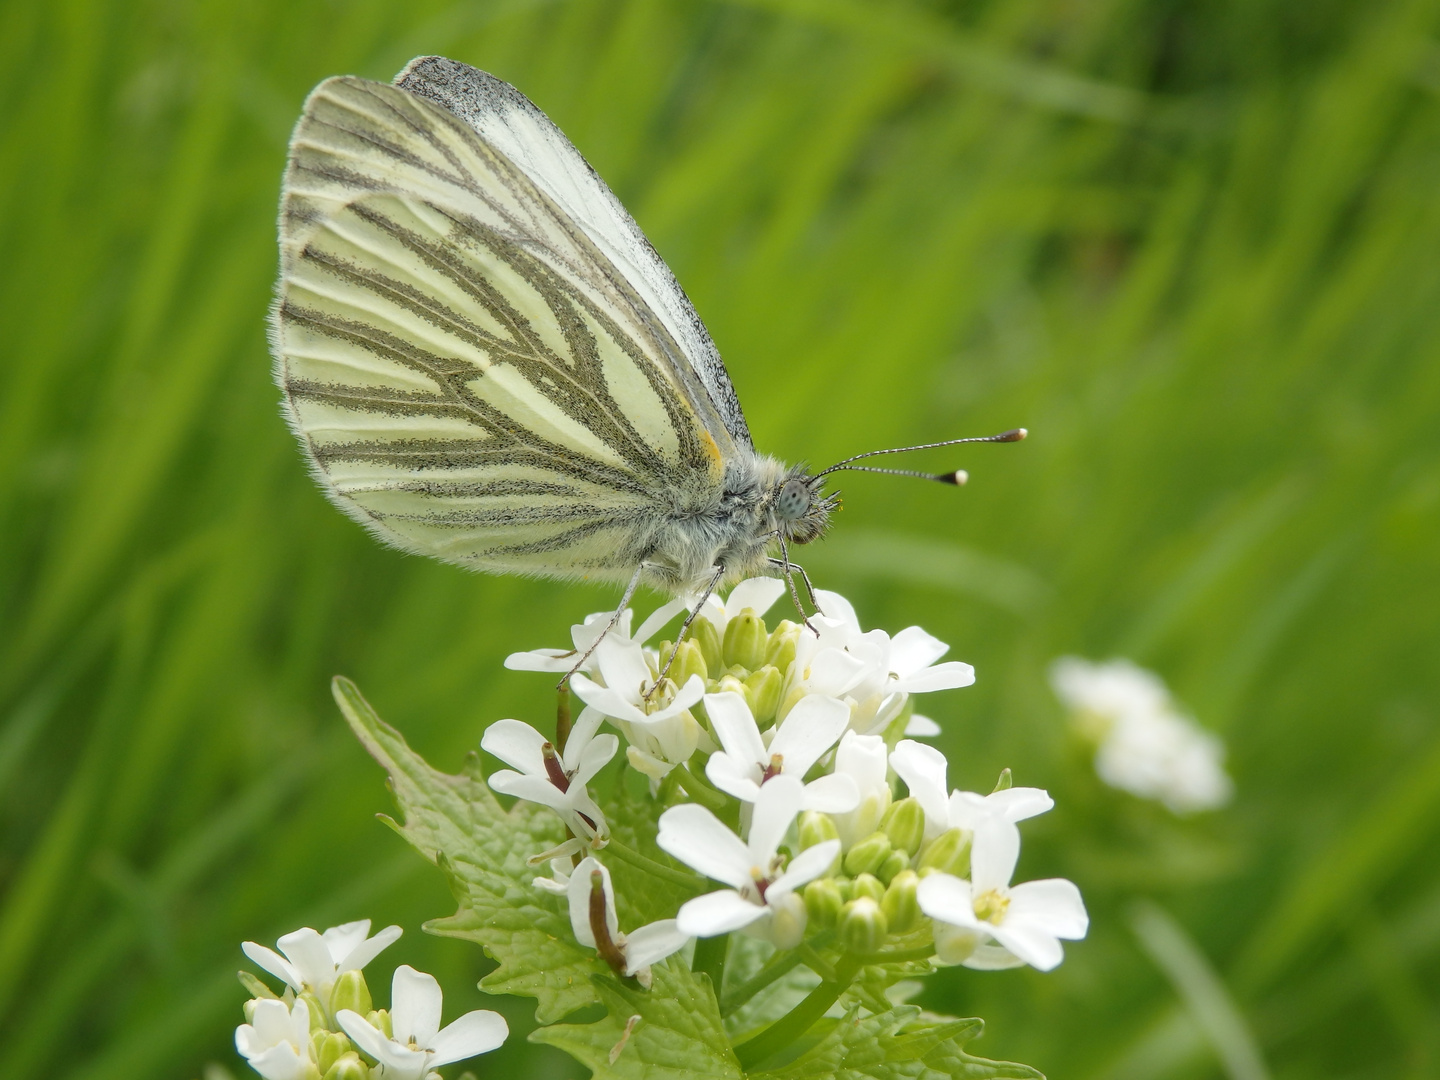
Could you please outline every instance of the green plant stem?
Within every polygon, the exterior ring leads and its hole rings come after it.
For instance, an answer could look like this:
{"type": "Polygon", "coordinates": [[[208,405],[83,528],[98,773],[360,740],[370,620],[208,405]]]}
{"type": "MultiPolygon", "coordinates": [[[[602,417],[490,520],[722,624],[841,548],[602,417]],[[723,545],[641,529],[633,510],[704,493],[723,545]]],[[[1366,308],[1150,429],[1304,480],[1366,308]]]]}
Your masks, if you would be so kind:
{"type": "Polygon", "coordinates": [[[699,939],[696,944],[692,969],[697,973],[703,973],[709,977],[717,999],[719,998],[723,985],[724,969],[730,938],[730,934],[721,934],[713,937],[699,939]]]}
{"type": "Polygon", "coordinates": [[[604,848],[632,865],[666,881],[686,889],[698,891],[704,888],[706,883],[704,878],[666,866],[629,847],[612,836],[604,848]]]}
{"type": "Polygon", "coordinates": [[[833,980],[837,978],[834,967],[821,956],[811,943],[805,942],[796,948],[795,953],[807,966],[824,980],[833,980]]]}
{"type": "Polygon", "coordinates": [[[738,987],[721,1002],[720,1011],[722,1016],[728,1016],[750,1000],[760,991],[790,971],[802,962],[802,958],[798,950],[793,950],[776,957],[760,971],[738,987]]]}
{"type": "Polygon", "coordinates": [[[676,778],[679,785],[694,801],[715,812],[724,810],[728,804],[726,797],[690,771],[688,764],[681,763],[672,773],[676,778]]]}
{"type": "Polygon", "coordinates": [[[736,1048],[735,1053],[742,1067],[747,1070],[796,1041],[820,1018],[849,986],[862,965],[861,958],[846,955],[835,966],[835,981],[825,980],[789,1012],[763,1031],[736,1048]]]}
{"type": "Polygon", "coordinates": [[[910,949],[891,952],[877,952],[866,959],[869,964],[887,964],[900,963],[928,959],[936,953],[933,945],[926,945],[910,949]]]}

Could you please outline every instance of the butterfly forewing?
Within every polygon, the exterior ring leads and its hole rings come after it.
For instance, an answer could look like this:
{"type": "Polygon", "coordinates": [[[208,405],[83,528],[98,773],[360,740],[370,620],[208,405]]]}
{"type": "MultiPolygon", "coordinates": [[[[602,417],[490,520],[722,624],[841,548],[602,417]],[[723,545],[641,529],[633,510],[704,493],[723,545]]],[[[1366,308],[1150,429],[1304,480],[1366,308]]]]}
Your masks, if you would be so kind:
{"type": "Polygon", "coordinates": [[[325,487],[344,509],[402,548],[490,569],[629,577],[642,553],[635,548],[649,518],[676,510],[676,500],[719,485],[733,436],[696,371],[674,362],[683,353],[666,324],[580,226],[505,155],[447,109],[386,84],[346,78],[327,80],[312,94],[293,139],[281,218],[282,272],[275,324],[278,371],[292,421],[325,487]]]}

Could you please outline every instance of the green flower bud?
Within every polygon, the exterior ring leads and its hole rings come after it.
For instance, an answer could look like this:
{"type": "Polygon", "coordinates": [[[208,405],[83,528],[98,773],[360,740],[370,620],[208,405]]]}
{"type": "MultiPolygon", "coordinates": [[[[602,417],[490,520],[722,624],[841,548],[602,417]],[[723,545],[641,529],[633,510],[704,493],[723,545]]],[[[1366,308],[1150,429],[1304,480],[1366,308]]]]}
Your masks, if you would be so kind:
{"type": "Polygon", "coordinates": [[[785,896],[777,903],[771,905],[772,916],[769,929],[769,937],[777,949],[785,950],[797,947],[803,939],[807,923],[808,909],[802,896],[792,893],[785,896]]]}
{"type": "Polygon", "coordinates": [[[836,924],[845,899],[837,882],[830,878],[820,878],[810,882],[804,889],[804,900],[809,918],[818,928],[829,928],[836,924]]]}
{"type": "Polygon", "coordinates": [[[352,1051],[342,1056],[330,1066],[328,1070],[324,1073],[323,1080],[369,1080],[371,1074],[369,1069],[362,1061],[356,1053],[352,1051]]]}
{"type": "Polygon", "coordinates": [[[326,1072],[345,1055],[353,1051],[351,1042],[343,1033],[327,1032],[322,1038],[318,1038],[318,1044],[315,1048],[315,1057],[319,1067],[322,1071],[326,1072]]]}
{"type": "Polygon", "coordinates": [[[886,918],[878,902],[867,895],[848,902],[842,909],[838,924],[840,938],[847,951],[859,955],[868,955],[877,951],[886,938],[888,931],[886,918]]]}
{"type": "Polygon", "coordinates": [[[752,673],[745,681],[747,699],[758,726],[763,728],[772,723],[779,705],[784,683],[783,677],[776,667],[767,665],[752,673]]]}
{"type": "Polygon", "coordinates": [[[921,913],[918,906],[917,891],[919,877],[914,870],[905,869],[898,873],[891,881],[881,902],[881,909],[887,920],[890,930],[897,933],[908,931],[919,922],[921,913]]]}
{"type": "Polygon", "coordinates": [[[704,617],[699,617],[692,623],[688,639],[699,648],[708,671],[715,672],[720,671],[726,666],[722,659],[722,648],[719,634],[713,622],[704,617]]]}
{"type": "Polygon", "coordinates": [[[912,856],[919,850],[923,840],[925,820],[924,811],[917,799],[910,797],[892,803],[882,819],[882,828],[890,839],[892,847],[912,856]]]}
{"type": "Polygon", "coordinates": [[[846,872],[851,875],[857,875],[863,873],[873,873],[890,856],[892,849],[889,839],[884,833],[876,832],[853,847],[845,856],[843,865],[846,872]]]}
{"type": "Polygon", "coordinates": [[[324,1027],[328,1014],[318,999],[313,993],[306,991],[297,996],[306,1003],[308,1010],[310,1030],[313,1032],[324,1027]]]}
{"type": "Polygon", "coordinates": [[[1003,769],[998,778],[997,783],[992,793],[1012,788],[1013,780],[1011,771],[1008,767],[1003,769]]]}
{"type": "Polygon", "coordinates": [[[746,696],[746,685],[740,678],[732,674],[725,674],[719,679],[715,692],[732,692],[740,694],[742,698],[746,696]]]}
{"type": "Polygon", "coordinates": [[[722,654],[726,665],[738,665],[751,670],[761,667],[764,662],[768,633],[763,622],[753,609],[747,608],[729,621],[724,634],[722,654]]]}
{"type": "MultiPolygon", "coordinates": [[[[681,643],[676,652],[668,677],[674,680],[677,686],[683,687],[692,676],[698,675],[702,680],[709,681],[709,670],[701,648],[691,639],[681,643]]],[[[663,645],[658,654],[662,665],[669,654],[663,645]]]]}
{"type": "Polygon", "coordinates": [[[904,851],[896,850],[887,858],[875,872],[875,876],[887,884],[900,872],[909,868],[910,858],[904,851]]]}
{"type": "Polygon", "coordinates": [[[786,673],[795,660],[796,646],[800,628],[797,624],[785,620],[780,623],[770,637],[766,645],[764,663],[779,670],[782,674],[786,673]]]}
{"type": "Polygon", "coordinates": [[[918,866],[920,871],[936,870],[962,877],[968,875],[971,838],[970,831],[952,827],[926,845],[921,854],[918,866]]]}
{"type": "Polygon", "coordinates": [[[337,979],[331,994],[331,1006],[332,1014],[336,1014],[343,1009],[350,1009],[363,1017],[373,1009],[372,997],[361,971],[353,969],[341,974],[337,979]]]}
{"type": "Polygon", "coordinates": [[[838,832],[832,819],[826,814],[816,811],[806,811],[801,814],[799,824],[799,833],[800,849],[805,850],[827,840],[838,839],[838,832]]]}
{"type": "Polygon", "coordinates": [[[384,1033],[387,1038],[393,1038],[393,1031],[391,1017],[386,1009],[374,1010],[366,1015],[366,1020],[373,1026],[384,1033]]]}
{"type": "Polygon", "coordinates": [[[883,898],[885,887],[875,876],[867,873],[861,873],[853,879],[851,890],[851,900],[866,897],[879,901],[883,898]]]}

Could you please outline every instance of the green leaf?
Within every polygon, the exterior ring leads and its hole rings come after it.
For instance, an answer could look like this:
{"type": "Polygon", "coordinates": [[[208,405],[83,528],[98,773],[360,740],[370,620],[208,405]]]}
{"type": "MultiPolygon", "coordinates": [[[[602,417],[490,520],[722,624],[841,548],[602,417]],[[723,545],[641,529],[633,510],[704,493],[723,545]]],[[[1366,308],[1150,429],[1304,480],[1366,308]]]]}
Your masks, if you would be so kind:
{"type": "Polygon", "coordinates": [[[607,969],[591,951],[576,944],[561,901],[531,884],[538,871],[525,862],[529,855],[555,847],[566,838],[562,824],[544,808],[520,801],[507,813],[481,779],[477,767],[460,777],[437,772],[409,748],[402,735],[379,718],[351,681],[337,677],[332,684],[335,698],[356,736],[387,772],[403,818],[395,829],[445,873],[461,909],[453,916],[426,923],[428,932],[478,942],[500,965],[480,982],[486,992],[536,997],[538,1021],[547,1024],[597,1000],[590,978],[607,969]]]}
{"type": "Polygon", "coordinates": [[[975,1018],[944,1021],[923,1020],[919,1008],[902,1004],[882,1013],[861,1017],[855,1008],[841,1020],[829,1022],[832,1026],[820,1041],[798,1057],[771,1070],[751,1072],[751,1080],[807,1080],[819,1076],[841,1080],[944,1080],[956,1077],[1043,1080],[1043,1075],[1026,1065],[986,1060],[965,1053],[964,1045],[981,1034],[984,1022],[975,1018]]]}
{"type": "Polygon", "coordinates": [[[534,1030],[529,1039],[563,1049],[589,1068],[594,1076],[615,1080],[740,1080],[744,1076],[728,1042],[708,978],[690,973],[679,961],[669,960],[652,968],[654,982],[649,992],[610,976],[597,976],[593,983],[609,1014],[593,1024],[559,1024],[534,1030]]]}

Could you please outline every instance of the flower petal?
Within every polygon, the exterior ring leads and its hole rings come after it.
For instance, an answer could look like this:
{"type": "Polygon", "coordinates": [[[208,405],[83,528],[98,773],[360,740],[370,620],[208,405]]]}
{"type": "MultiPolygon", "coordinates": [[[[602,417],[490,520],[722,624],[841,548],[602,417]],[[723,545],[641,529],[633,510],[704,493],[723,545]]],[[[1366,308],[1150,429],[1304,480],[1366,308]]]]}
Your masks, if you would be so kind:
{"type": "Polygon", "coordinates": [[[492,790],[559,810],[568,808],[570,801],[567,792],[562,792],[543,776],[527,775],[508,770],[500,770],[490,776],[487,781],[492,790]]]}
{"type": "Polygon", "coordinates": [[[245,941],[241,946],[243,953],[253,962],[264,970],[280,979],[297,992],[303,988],[303,979],[294,965],[270,948],[251,941],[245,941]]]}
{"type": "Polygon", "coordinates": [[[858,631],[859,627],[858,618],[853,607],[844,596],[828,590],[816,589],[815,596],[824,618],[834,621],[845,627],[858,631]]]}
{"type": "Polygon", "coordinates": [[[647,719],[646,715],[629,700],[618,691],[594,682],[582,673],[577,673],[570,680],[572,690],[585,704],[597,710],[605,716],[632,722],[643,722],[647,719]]]}
{"type": "Polygon", "coordinates": [[[412,1051],[398,1044],[354,1011],[342,1008],[336,1015],[336,1020],[341,1028],[362,1051],[383,1064],[403,1070],[418,1058],[421,1070],[428,1055],[425,1051],[412,1051]]]}
{"type": "Polygon", "coordinates": [[[725,752],[715,752],[707,761],[705,771],[707,777],[716,788],[744,802],[754,802],[759,793],[758,777],[762,774],[757,764],[739,764],[725,752]]]}
{"type": "Polygon", "coordinates": [[[750,708],[741,694],[734,692],[706,694],[704,698],[706,712],[725,752],[738,763],[754,762],[762,766],[770,759],[750,708]]]}
{"type": "Polygon", "coordinates": [[[739,615],[747,608],[753,609],[756,615],[763,617],[784,592],[786,587],[784,582],[778,578],[754,577],[738,583],[731,591],[725,601],[725,610],[728,617],[733,618],[739,615]]]}
{"type": "Polygon", "coordinates": [[[628,935],[625,948],[626,974],[632,975],[641,968],[656,963],[680,950],[691,940],[691,936],[679,931],[677,920],[668,919],[654,922],[641,927],[628,935]]]}
{"type": "Polygon", "coordinates": [[[911,796],[917,799],[925,813],[927,837],[937,835],[952,826],[947,807],[947,759],[938,749],[907,739],[900,741],[890,755],[889,764],[906,784],[911,796]]]}
{"type": "Polygon", "coordinates": [[[643,650],[639,644],[611,636],[600,642],[594,654],[606,686],[615,690],[630,702],[638,702],[645,687],[652,681],[653,676],[643,650]]]}
{"type": "Polygon", "coordinates": [[[996,817],[988,817],[977,823],[972,841],[971,858],[971,880],[976,893],[1006,889],[1014,872],[1020,849],[1020,835],[1017,825],[996,817]]]}
{"type": "Polygon", "coordinates": [[[841,842],[837,839],[821,842],[801,852],[792,859],[785,871],[766,890],[767,901],[778,898],[801,887],[826,872],[840,852],[841,842]]]}
{"type": "Polygon", "coordinates": [[[509,670],[551,672],[561,673],[569,671],[578,655],[575,651],[549,648],[518,652],[507,655],[503,665],[509,670]]]}
{"type": "Polygon", "coordinates": [[[592,874],[597,871],[601,874],[606,908],[606,922],[612,942],[618,939],[619,933],[618,921],[615,908],[613,888],[608,869],[592,856],[587,856],[571,873],[567,892],[572,929],[578,942],[583,946],[595,948],[596,943],[590,920],[590,902],[593,889],[592,874]]]}
{"type": "Polygon", "coordinates": [[[938,736],[942,733],[942,729],[938,723],[929,717],[912,713],[908,720],[903,734],[909,738],[938,736]]]}
{"type": "Polygon", "coordinates": [[[862,660],[838,648],[827,648],[819,651],[802,670],[802,677],[814,692],[840,698],[864,679],[871,668],[862,660]]]}
{"type": "Polygon", "coordinates": [[[443,995],[437,980],[431,975],[419,971],[407,965],[401,965],[394,971],[390,1013],[394,1038],[403,1044],[413,1042],[423,1048],[429,1048],[440,1026],[443,995]]]}
{"type": "Polygon", "coordinates": [[[1007,916],[1002,923],[991,928],[992,934],[999,943],[1021,960],[1042,971],[1053,970],[1063,959],[1063,949],[1056,937],[1037,925],[1023,921],[1015,921],[1007,916]]]}
{"type": "Polygon", "coordinates": [[[994,792],[984,798],[988,808],[993,806],[1006,821],[1016,822],[1028,819],[1053,809],[1054,801],[1044,789],[1029,787],[1014,787],[994,792]]]}
{"type": "Polygon", "coordinates": [[[832,747],[845,731],[850,719],[850,709],[846,704],[834,698],[820,695],[810,695],[795,704],[778,728],[769,748],[769,755],[781,754],[783,758],[783,772],[802,779],[818,759],[832,747]]]}
{"type": "Polygon", "coordinates": [[[570,780],[571,785],[585,785],[614,757],[619,747],[619,738],[613,734],[607,733],[594,737],[580,755],[574,774],[570,780]]]}
{"type": "Polygon", "coordinates": [[[548,741],[545,736],[531,725],[512,719],[502,719],[489,726],[482,735],[480,744],[482,749],[514,768],[526,774],[544,776],[543,746],[548,741]]]}
{"type": "Polygon", "coordinates": [[[980,922],[975,915],[973,904],[973,893],[971,883],[946,873],[938,872],[927,875],[919,883],[917,889],[917,902],[922,912],[929,917],[952,925],[969,929],[989,929],[989,924],[980,922]]]}
{"type": "Polygon", "coordinates": [[[265,1080],[304,1080],[307,1071],[306,1067],[309,1062],[308,1053],[304,1055],[289,1043],[282,1043],[268,1048],[252,1057],[247,1057],[248,1064],[265,1080]]]}
{"type": "MultiPolygon", "coordinates": [[[[375,936],[361,941],[338,961],[337,973],[362,969],[382,951],[401,937],[403,932],[399,925],[391,925],[378,932],[375,936]]],[[[369,920],[365,920],[368,931],[369,920]]]]}
{"type": "Polygon", "coordinates": [[[840,741],[836,756],[835,772],[849,775],[863,793],[886,783],[887,761],[886,745],[882,737],[859,735],[852,731],[847,731],[840,741]]]}
{"type": "Polygon", "coordinates": [[[1023,966],[1027,963],[1002,946],[991,944],[977,946],[969,957],[962,961],[962,965],[973,970],[1005,970],[1023,966]]]}
{"type": "Polygon", "coordinates": [[[975,672],[972,665],[958,661],[952,661],[926,668],[900,680],[897,687],[909,693],[924,693],[970,686],[975,682],[975,672]]]}
{"type": "Polygon", "coordinates": [[[709,937],[733,931],[749,925],[769,912],[767,907],[752,903],[733,890],[727,889],[706,894],[688,901],[679,910],[676,921],[678,930],[688,936],[709,937]]]}
{"type": "Polygon", "coordinates": [[[585,706],[581,711],[579,716],[573,723],[562,757],[562,763],[567,773],[575,772],[583,754],[597,734],[605,718],[601,711],[585,706]]]}
{"type": "Polygon", "coordinates": [[[751,858],[747,846],[707,809],[694,804],[683,804],[666,810],[660,817],[657,844],[669,854],[706,876],[740,889],[750,883],[751,858]]]}
{"type": "Polygon", "coordinates": [[[678,614],[686,608],[685,602],[681,597],[670,601],[658,608],[647,617],[633,636],[633,641],[637,644],[643,645],[678,614]]]}
{"type": "Polygon", "coordinates": [[[752,865],[763,872],[774,857],[781,841],[801,809],[804,801],[804,785],[794,777],[782,774],[774,777],[762,786],[755,803],[755,809],[749,832],[748,845],[752,865]]]}
{"type": "Polygon", "coordinates": [[[337,964],[348,955],[358,945],[368,937],[371,920],[362,919],[326,929],[321,935],[333,960],[337,964]]]}
{"type": "Polygon", "coordinates": [[[289,959],[303,980],[311,986],[328,990],[328,984],[335,978],[335,964],[321,935],[312,928],[304,927],[281,937],[277,943],[281,952],[289,959]]]}
{"type": "Polygon", "coordinates": [[[949,650],[949,646],[918,626],[912,626],[903,630],[891,640],[889,670],[902,679],[933,664],[949,650]]]}
{"type": "Polygon", "coordinates": [[[1088,931],[1089,919],[1078,887],[1067,879],[1040,879],[1021,884],[1009,889],[1010,905],[1006,914],[1005,923],[1020,922],[1031,923],[1056,937],[1074,940],[1083,938],[1088,931]]]}
{"type": "Polygon", "coordinates": [[[492,1051],[502,1045],[508,1036],[508,1025],[500,1014],[487,1010],[475,1010],[461,1016],[439,1032],[429,1046],[435,1055],[427,1064],[432,1068],[492,1051]]]}
{"type": "Polygon", "coordinates": [[[819,777],[805,786],[804,793],[803,809],[832,814],[847,813],[856,809],[860,801],[860,792],[854,781],[844,774],[832,774],[819,777]]]}

